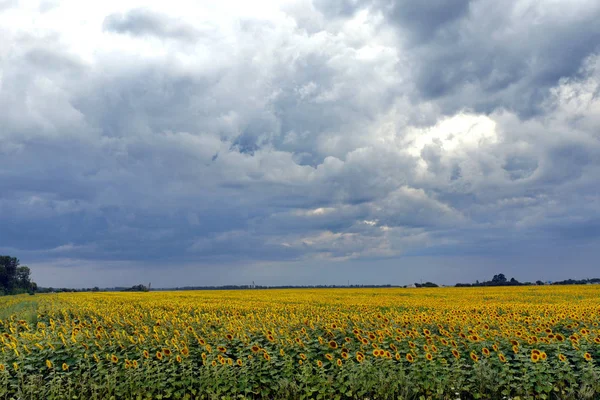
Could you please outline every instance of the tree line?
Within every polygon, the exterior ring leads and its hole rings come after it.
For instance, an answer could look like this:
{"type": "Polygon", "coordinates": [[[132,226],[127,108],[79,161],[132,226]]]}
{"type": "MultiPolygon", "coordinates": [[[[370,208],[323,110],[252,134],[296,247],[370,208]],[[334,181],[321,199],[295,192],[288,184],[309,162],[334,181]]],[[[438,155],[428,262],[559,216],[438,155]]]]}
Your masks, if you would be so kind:
{"type": "Polygon", "coordinates": [[[16,257],[6,256],[0,256],[0,295],[10,294],[33,293],[37,290],[37,284],[30,280],[31,271],[29,267],[25,266],[20,266],[20,262],[16,257]]]}

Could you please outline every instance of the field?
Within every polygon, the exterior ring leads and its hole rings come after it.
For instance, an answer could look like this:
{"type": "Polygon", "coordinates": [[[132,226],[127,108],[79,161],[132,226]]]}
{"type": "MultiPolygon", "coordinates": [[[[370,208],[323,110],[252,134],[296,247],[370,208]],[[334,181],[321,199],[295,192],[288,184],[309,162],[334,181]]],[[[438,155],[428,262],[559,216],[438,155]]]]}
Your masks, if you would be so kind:
{"type": "Polygon", "coordinates": [[[600,398],[600,284],[587,286],[495,288],[266,290],[182,292],[54,294],[0,298],[0,399],[97,399],[112,398],[235,399],[239,398],[326,399],[489,399],[522,398],[559,399],[600,398]]]}

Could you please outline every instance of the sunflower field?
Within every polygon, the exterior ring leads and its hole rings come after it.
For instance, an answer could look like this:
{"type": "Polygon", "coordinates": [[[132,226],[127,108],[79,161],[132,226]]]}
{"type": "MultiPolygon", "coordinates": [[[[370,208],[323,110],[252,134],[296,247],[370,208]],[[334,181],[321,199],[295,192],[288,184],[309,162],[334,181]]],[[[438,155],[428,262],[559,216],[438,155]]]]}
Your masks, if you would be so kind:
{"type": "Polygon", "coordinates": [[[600,399],[600,285],[522,287],[407,289],[328,289],[160,292],[140,293],[70,293],[0,298],[0,399],[404,399],[600,399]]]}

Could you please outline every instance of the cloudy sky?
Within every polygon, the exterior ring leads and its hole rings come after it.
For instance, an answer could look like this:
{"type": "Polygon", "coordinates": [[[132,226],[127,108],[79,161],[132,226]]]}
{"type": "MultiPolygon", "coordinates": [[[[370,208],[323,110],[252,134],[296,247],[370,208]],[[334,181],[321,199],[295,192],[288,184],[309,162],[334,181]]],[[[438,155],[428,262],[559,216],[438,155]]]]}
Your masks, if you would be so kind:
{"type": "Polygon", "coordinates": [[[0,0],[0,253],[13,255],[32,268],[35,281],[42,286],[98,287],[152,282],[153,287],[234,284],[404,284],[428,280],[446,284],[488,279],[501,272],[521,280],[600,277],[600,6],[598,0],[398,0],[114,1],[0,0]]]}

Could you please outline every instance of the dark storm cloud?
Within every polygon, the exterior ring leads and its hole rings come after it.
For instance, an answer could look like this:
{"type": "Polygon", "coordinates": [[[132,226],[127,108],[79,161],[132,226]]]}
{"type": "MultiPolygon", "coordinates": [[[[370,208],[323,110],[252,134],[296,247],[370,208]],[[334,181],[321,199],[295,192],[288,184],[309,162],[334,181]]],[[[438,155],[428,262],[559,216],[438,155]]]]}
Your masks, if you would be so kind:
{"type": "Polygon", "coordinates": [[[389,23],[396,27],[398,38],[411,65],[410,76],[415,80],[417,100],[436,100],[447,114],[451,114],[462,108],[469,108],[488,113],[500,108],[513,110],[525,117],[540,113],[542,103],[546,100],[548,89],[558,83],[560,79],[576,75],[585,59],[600,49],[600,27],[596,22],[600,17],[600,6],[597,2],[585,1],[569,6],[564,3],[547,4],[516,1],[499,2],[488,0],[441,0],[425,2],[374,0],[376,1],[340,2],[317,1],[314,5],[325,15],[350,17],[362,9],[383,13],[389,23]]]}
{"type": "Polygon", "coordinates": [[[68,47],[68,34],[25,35],[6,30],[0,43],[0,225],[0,252],[16,253],[24,262],[46,266],[40,283],[64,267],[78,282],[88,282],[84,269],[101,281],[103,268],[118,270],[130,280],[141,274],[159,278],[168,264],[170,277],[184,272],[223,284],[259,276],[273,283],[310,282],[316,272],[324,280],[338,276],[342,265],[354,280],[368,279],[364,263],[371,262],[387,276],[418,278],[413,268],[429,271],[426,279],[466,280],[477,270],[488,280],[507,259],[523,268],[532,259],[531,280],[541,270],[560,278],[561,261],[576,249],[585,248],[577,257],[580,272],[594,268],[600,211],[596,179],[600,174],[600,99],[600,60],[597,55],[599,9],[595,2],[571,4],[557,2],[546,6],[484,1],[391,2],[375,1],[301,2],[269,21],[238,17],[229,25],[223,21],[197,21],[142,8],[99,16],[103,31],[90,38],[93,55],[68,47]],[[545,247],[551,247],[554,258],[539,258],[545,247]],[[457,272],[459,260],[470,263],[457,272]]]}
{"type": "Polygon", "coordinates": [[[123,14],[111,14],[105,18],[103,25],[103,30],[119,33],[124,33],[136,36],[154,36],[160,38],[166,38],[188,40],[193,40],[198,37],[200,33],[192,26],[148,9],[142,8],[137,8],[129,11],[123,14]]]}

